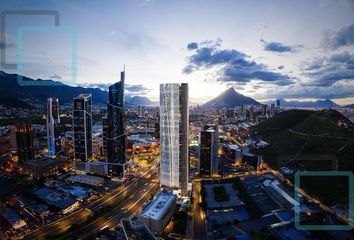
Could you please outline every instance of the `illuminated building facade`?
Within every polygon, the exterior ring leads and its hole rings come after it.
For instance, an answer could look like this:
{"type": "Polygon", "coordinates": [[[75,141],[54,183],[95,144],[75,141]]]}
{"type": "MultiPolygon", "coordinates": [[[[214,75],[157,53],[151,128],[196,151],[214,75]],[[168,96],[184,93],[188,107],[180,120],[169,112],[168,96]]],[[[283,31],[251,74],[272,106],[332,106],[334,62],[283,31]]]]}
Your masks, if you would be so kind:
{"type": "Polygon", "coordinates": [[[182,196],[186,196],[188,191],[188,130],[189,120],[188,97],[188,83],[176,84],[167,83],[169,84],[160,84],[160,182],[161,186],[180,190],[182,196]]]}
{"type": "Polygon", "coordinates": [[[199,158],[199,174],[203,176],[213,177],[211,176],[218,173],[219,162],[218,151],[218,126],[216,125],[206,125],[202,131],[200,132],[199,147],[200,145],[199,158]]]}
{"type": "Polygon", "coordinates": [[[32,124],[28,121],[22,119],[21,118],[16,127],[16,141],[18,157],[18,162],[22,164],[29,160],[34,159],[35,155],[33,147],[33,135],[32,124]]]}
{"type": "Polygon", "coordinates": [[[124,102],[124,91],[125,71],[122,71],[120,77],[120,81],[114,84],[109,87],[109,98],[107,107],[108,109],[108,114],[107,125],[108,129],[107,140],[107,152],[108,156],[109,170],[110,174],[119,177],[124,177],[124,174],[126,166],[126,138],[124,118],[125,105],[124,102]]]}
{"type": "Polygon", "coordinates": [[[92,99],[91,94],[80,94],[78,97],[74,98],[73,115],[73,124],[74,140],[75,160],[85,161],[89,161],[92,157],[92,99]]]}
{"type": "Polygon", "coordinates": [[[56,152],[60,151],[61,150],[60,137],[58,133],[57,127],[60,122],[59,111],[59,102],[58,98],[48,98],[47,101],[47,119],[46,123],[47,129],[47,134],[48,154],[50,156],[55,156],[56,152]]]}

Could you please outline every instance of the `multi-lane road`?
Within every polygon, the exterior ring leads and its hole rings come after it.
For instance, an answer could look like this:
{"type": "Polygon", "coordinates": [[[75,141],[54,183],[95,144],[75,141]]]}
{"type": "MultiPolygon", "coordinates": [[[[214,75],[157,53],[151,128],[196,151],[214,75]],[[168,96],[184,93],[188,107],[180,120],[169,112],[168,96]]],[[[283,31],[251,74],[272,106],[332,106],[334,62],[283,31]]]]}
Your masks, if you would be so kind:
{"type": "Polygon", "coordinates": [[[193,216],[192,214],[194,228],[193,235],[193,239],[200,240],[207,239],[207,235],[206,220],[205,211],[201,208],[202,207],[198,204],[202,202],[200,191],[201,191],[201,185],[200,181],[195,180],[193,184],[194,184],[193,189],[193,198],[194,200],[192,208],[193,216]]]}
{"type": "Polygon", "coordinates": [[[138,212],[146,201],[158,190],[158,177],[156,164],[152,164],[150,168],[134,180],[126,183],[122,185],[109,194],[99,199],[85,208],[80,209],[54,222],[39,228],[26,236],[25,239],[43,239],[47,236],[54,235],[58,238],[63,237],[62,239],[77,239],[81,238],[83,239],[90,234],[96,232],[105,227],[109,227],[109,228],[118,226],[119,222],[122,217],[128,217],[138,212]],[[96,211],[106,206],[114,206],[109,213],[101,214],[99,218],[95,218],[94,220],[75,230],[69,231],[70,225],[84,223],[88,217],[95,211],[96,211]],[[61,235],[56,234],[65,233],[61,235]]]}

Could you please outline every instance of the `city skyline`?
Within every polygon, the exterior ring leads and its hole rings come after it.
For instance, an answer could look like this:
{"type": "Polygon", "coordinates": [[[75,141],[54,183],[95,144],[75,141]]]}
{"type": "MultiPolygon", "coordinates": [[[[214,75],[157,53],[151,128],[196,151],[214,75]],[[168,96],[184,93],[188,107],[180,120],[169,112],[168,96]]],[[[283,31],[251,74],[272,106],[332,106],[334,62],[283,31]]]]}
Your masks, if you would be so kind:
{"type": "MultiPolygon", "coordinates": [[[[147,96],[153,100],[158,100],[158,84],[168,82],[188,82],[190,89],[190,98],[192,102],[201,103],[213,98],[231,85],[235,86],[237,91],[259,100],[280,98],[293,99],[333,99],[340,104],[348,104],[353,102],[353,36],[349,33],[353,31],[354,13],[353,1],[346,0],[336,1],[310,1],[273,3],[234,1],[183,1],[172,1],[167,4],[163,1],[137,1],[110,1],[104,5],[90,0],[85,6],[77,2],[64,1],[60,3],[49,1],[41,4],[40,9],[53,9],[59,12],[61,25],[75,30],[77,34],[77,85],[105,87],[116,81],[116,66],[127,64],[130,76],[126,88],[127,94],[147,96]],[[114,14],[118,11],[125,14],[114,14]]],[[[70,74],[67,58],[70,53],[66,36],[27,33],[24,38],[24,75],[31,77],[64,81],[70,74]],[[32,57],[39,57],[35,62],[32,57]],[[62,40],[58,44],[58,36],[62,40]],[[61,49],[59,53],[54,49],[61,49]],[[29,44],[32,50],[28,50],[29,44]]],[[[20,26],[50,25],[52,21],[48,18],[12,17],[7,20],[6,43],[1,43],[2,48],[7,51],[7,60],[11,62],[16,55],[16,30],[20,26]]],[[[4,1],[0,10],[15,9],[36,9],[36,4],[29,5],[14,1],[4,1]]],[[[7,72],[17,72],[15,70],[0,68],[7,72]]]]}
{"type": "Polygon", "coordinates": [[[354,0],[301,0],[297,1],[263,0],[52,0],[2,0],[0,11],[0,240],[85,239],[146,240],[173,239],[202,240],[237,239],[276,239],[331,240],[354,239],[354,0]]]}

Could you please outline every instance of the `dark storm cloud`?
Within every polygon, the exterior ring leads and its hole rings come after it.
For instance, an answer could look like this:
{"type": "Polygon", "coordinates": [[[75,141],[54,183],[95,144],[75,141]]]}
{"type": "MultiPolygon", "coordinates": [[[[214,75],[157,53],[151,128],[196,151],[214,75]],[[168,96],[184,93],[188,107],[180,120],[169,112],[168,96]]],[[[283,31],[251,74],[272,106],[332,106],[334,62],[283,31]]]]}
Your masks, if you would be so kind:
{"type": "Polygon", "coordinates": [[[324,38],[322,42],[322,45],[327,48],[336,49],[340,47],[346,46],[350,46],[354,45],[354,24],[348,26],[340,28],[339,30],[335,31],[331,31],[329,30],[325,32],[325,34],[324,38]]]}
{"type": "Polygon", "coordinates": [[[4,49],[9,48],[13,46],[13,44],[7,43],[3,41],[0,41],[0,49],[4,49]]]}
{"type": "Polygon", "coordinates": [[[184,74],[188,74],[201,69],[208,69],[217,68],[216,73],[218,81],[229,82],[246,83],[255,80],[259,80],[281,86],[292,84],[293,80],[289,76],[276,72],[270,71],[266,65],[258,63],[253,60],[247,55],[234,49],[220,49],[221,43],[221,39],[215,42],[211,41],[206,41],[198,44],[198,49],[194,49],[193,54],[188,57],[188,65],[183,70],[184,74]]]}
{"type": "Polygon", "coordinates": [[[342,53],[334,54],[328,57],[324,57],[315,59],[314,61],[303,68],[305,76],[310,79],[310,82],[305,85],[315,86],[328,87],[334,84],[339,81],[345,80],[354,81],[354,55],[347,52],[342,53]]]}

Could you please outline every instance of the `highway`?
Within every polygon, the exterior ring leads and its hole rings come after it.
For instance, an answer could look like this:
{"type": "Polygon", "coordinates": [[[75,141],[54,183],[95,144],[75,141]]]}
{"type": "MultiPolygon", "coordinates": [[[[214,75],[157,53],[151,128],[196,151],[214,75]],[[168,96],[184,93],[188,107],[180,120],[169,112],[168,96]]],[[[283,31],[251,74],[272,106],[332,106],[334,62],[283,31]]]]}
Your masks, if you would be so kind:
{"type": "Polygon", "coordinates": [[[132,194],[129,194],[127,198],[122,201],[119,205],[103,216],[85,225],[81,228],[64,235],[61,237],[57,238],[58,240],[71,239],[85,239],[89,237],[92,233],[95,233],[104,228],[114,228],[118,226],[122,218],[129,217],[138,213],[141,209],[144,204],[159,188],[158,178],[158,174],[156,173],[146,181],[147,185],[143,184],[138,184],[132,194]]]}
{"type": "MultiPolygon", "coordinates": [[[[117,209],[120,209],[130,203],[131,198],[136,201],[140,199],[142,193],[144,196],[144,189],[147,189],[152,182],[154,187],[158,186],[157,178],[158,180],[156,164],[152,164],[150,168],[139,177],[131,182],[127,182],[120,186],[111,193],[102,197],[93,203],[89,204],[86,208],[82,208],[47,225],[41,227],[24,237],[24,239],[44,239],[45,236],[59,234],[65,232],[73,224],[77,224],[84,223],[91,212],[95,211],[105,206],[116,205],[110,213],[116,213],[117,209]]],[[[140,207],[144,202],[142,201],[149,198],[148,194],[135,206],[126,213],[130,213],[140,207]]],[[[85,226],[94,226],[93,223],[102,223],[98,221],[104,219],[107,215],[104,215],[85,226]]],[[[78,239],[80,236],[76,235],[74,239],[78,239]]],[[[150,188],[147,192],[151,193],[150,188]]],[[[90,230],[91,234],[94,231],[90,230]]],[[[114,216],[107,216],[108,218],[114,216]]]]}
{"type": "Polygon", "coordinates": [[[194,181],[194,187],[193,196],[194,200],[192,208],[193,215],[194,231],[194,239],[198,240],[198,239],[202,240],[207,239],[207,235],[206,220],[205,211],[200,207],[199,203],[203,202],[202,201],[202,198],[200,193],[201,189],[201,185],[200,181],[194,181]]]}

